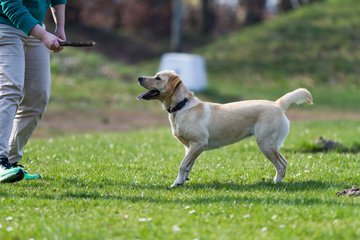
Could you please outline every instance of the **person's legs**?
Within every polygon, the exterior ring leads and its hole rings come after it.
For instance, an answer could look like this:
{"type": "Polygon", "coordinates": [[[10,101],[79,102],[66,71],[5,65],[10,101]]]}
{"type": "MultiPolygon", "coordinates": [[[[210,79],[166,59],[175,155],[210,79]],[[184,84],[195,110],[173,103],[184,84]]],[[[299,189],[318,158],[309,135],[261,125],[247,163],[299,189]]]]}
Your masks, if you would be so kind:
{"type": "Polygon", "coordinates": [[[0,182],[8,182],[21,180],[23,176],[22,169],[20,168],[12,168],[8,161],[9,153],[9,141],[15,115],[22,97],[22,91],[24,83],[24,73],[25,63],[23,41],[23,34],[18,30],[12,27],[6,25],[0,24],[0,182]]]}
{"type": "Polygon", "coordinates": [[[24,96],[18,108],[14,121],[11,135],[9,143],[10,147],[9,156],[9,161],[14,164],[20,161],[23,155],[23,148],[29,139],[41,118],[49,100],[51,83],[50,76],[50,53],[49,51],[42,42],[32,37],[27,37],[25,44],[25,80],[23,92],[24,96]]]}

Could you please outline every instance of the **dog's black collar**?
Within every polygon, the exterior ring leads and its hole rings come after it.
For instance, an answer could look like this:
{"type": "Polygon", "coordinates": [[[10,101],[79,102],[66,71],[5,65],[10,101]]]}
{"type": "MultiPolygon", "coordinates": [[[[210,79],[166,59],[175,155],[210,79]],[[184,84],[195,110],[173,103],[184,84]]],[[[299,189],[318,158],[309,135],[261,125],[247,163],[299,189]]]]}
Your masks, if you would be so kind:
{"type": "Polygon", "coordinates": [[[172,109],[171,107],[167,108],[168,113],[173,113],[182,109],[188,101],[188,98],[184,98],[181,102],[177,103],[172,109]]]}

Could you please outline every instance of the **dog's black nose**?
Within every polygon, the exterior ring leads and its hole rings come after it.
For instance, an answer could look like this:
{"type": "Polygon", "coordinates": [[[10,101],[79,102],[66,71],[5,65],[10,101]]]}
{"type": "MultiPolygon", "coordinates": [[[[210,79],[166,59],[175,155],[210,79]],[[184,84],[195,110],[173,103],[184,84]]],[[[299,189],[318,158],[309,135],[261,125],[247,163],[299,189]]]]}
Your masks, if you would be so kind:
{"type": "Polygon", "coordinates": [[[139,77],[138,79],[138,83],[139,82],[143,81],[144,78],[143,77],[139,77]]]}

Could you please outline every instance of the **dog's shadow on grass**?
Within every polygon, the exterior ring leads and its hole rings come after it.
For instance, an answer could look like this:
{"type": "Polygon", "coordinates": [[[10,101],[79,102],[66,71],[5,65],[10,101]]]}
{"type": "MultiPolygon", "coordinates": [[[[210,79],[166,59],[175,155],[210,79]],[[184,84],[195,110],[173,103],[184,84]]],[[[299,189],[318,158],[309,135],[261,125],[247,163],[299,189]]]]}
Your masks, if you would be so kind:
{"type": "MultiPolygon", "coordinates": [[[[58,185],[50,183],[57,181],[54,179],[45,179],[42,181],[17,186],[26,189],[33,186],[36,191],[30,196],[33,198],[52,200],[90,200],[113,201],[146,202],[152,203],[177,205],[182,204],[207,204],[224,202],[241,204],[244,203],[255,203],[275,205],[317,205],[322,204],[338,206],[340,200],[334,199],[338,190],[348,187],[349,183],[335,183],[328,181],[311,180],[294,182],[287,182],[275,184],[270,181],[261,181],[253,183],[221,182],[187,183],[187,185],[176,188],[171,188],[163,183],[159,184],[151,183],[134,183],[122,181],[114,181],[110,179],[104,179],[100,182],[82,182],[81,180],[73,178],[61,179],[62,182],[58,185]],[[65,188],[66,184],[73,187],[69,190],[65,188]],[[51,187],[47,192],[43,189],[47,187],[51,187]],[[188,194],[184,198],[184,192],[188,194]],[[305,192],[312,192],[310,195],[305,192]]],[[[29,197],[29,194],[18,192],[16,193],[0,190],[0,194],[5,197],[29,197]]],[[[342,204],[349,205],[358,205],[353,202],[342,202],[342,204]]]]}
{"type": "Polygon", "coordinates": [[[329,182],[323,181],[311,180],[292,182],[283,182],[275,184],[269,180],[267,181],[261,181],[249,184],[245,183],[226,182],[226,183],[219,182],[215,182],[199,183],[189,184],[188,187],[195,190],[208,189],[215,189],[220,190],[245,192],[262,191],[270,191],[275,192],[279,191],[284,192],[291,192],[314,191],[326,191],[333,188],[341,188],[349,184],[347,183],[339,183],[329,182]]]}
{"type": "MultiPolygon", "coordinates": [[[[124,189],[141,190],[177,191],[190,190],[194,191],[213,190],[225,191],[246,192],[264,191],[271,192],[292,192],[315,191],[322,192],[327,191],[330,189],[339,189],[350,186],[348,182],[337,182],[313,180],[283,182],[275,184],[269,179],[251,183],[230,181],[226,182],[213,181],[201,183],[197,182],[193,183],[191,181],[187,182],[184,186],[180,186],[175,188],[170,187],[170,182],[148,183],[123,181],[115,180],[106,178],[96,182],[88,181],[83,181],[77,178],[67,178],[62,180],[64,185],[69,185],[78,187],[79,189],[91,187],[93,189],[101,189],[109,187],[116,190],[118,188],[124,189]]],[[[50,178],[49,181],[53,181],[50,178]]]]}

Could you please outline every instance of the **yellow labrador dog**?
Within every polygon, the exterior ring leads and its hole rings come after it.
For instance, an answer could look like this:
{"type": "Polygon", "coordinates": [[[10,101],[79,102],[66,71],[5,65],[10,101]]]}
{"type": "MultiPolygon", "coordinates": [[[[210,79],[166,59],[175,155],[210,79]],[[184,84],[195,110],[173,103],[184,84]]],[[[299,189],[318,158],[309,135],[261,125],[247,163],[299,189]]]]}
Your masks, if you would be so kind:
{"type": "Polygon", "coordinates": [[[247,137],[254,135],[259,148],[264,154],[273,164],[276,170],[276,174],[274,178],[275,183],[281,182],[285,175],[287,162],[279,150],[289,131],[289,121],[285,114],[286,109],[293,103],[300,104],[306,102],[312,105],[312,96],[308,90],[301,88],[286,94],[276,101],[258,100],[241,101],[223,104],[204,102],[199,99],[185,87],[180,78],[174,71],[166,70],[157,73],[154,77],[139,77],[137,82],[148,91],[138,96],[138,99],[152,100],[155,99],[160,100],[164,109],[168,112],[168,116],[173,134],[185,147],[185,156],[181,163],[177,177],[172,187],[183,185],[189,178],[189,174],[197,158],[203,151],[217,148],[237,142],[247,137]]]}

